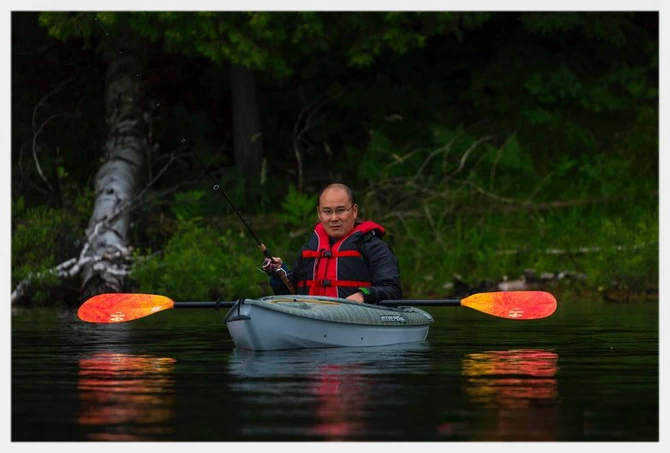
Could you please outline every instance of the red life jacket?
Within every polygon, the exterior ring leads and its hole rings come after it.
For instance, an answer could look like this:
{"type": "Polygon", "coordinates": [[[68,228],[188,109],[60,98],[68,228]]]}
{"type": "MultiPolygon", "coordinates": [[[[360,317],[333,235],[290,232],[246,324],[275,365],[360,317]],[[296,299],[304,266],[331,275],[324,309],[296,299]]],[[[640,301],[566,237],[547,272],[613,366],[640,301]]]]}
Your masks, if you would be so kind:
{"type": "Polygon", "coordinates": [[[331,246],[330,239],[321,223],[317,224],[314,230],[315,234],[309,242],[308,249],[302,251],[302,259],[314,259],[312,279],[298,281],[298,288],[309,287],[309,295],[340,297],[338,287],[367,287],[372,285],[370,273],[357,246],[357,237],[374,231],[381,237],[385,232],[385,228],[371,221],[364,221],[356,225],[347,235],[340,239],[331,246]],[[367,280],[352,280],[361,276],[368,276],[367,280]],[[343,260],[347,260],[347,266],[342,266],[343,260]]]}

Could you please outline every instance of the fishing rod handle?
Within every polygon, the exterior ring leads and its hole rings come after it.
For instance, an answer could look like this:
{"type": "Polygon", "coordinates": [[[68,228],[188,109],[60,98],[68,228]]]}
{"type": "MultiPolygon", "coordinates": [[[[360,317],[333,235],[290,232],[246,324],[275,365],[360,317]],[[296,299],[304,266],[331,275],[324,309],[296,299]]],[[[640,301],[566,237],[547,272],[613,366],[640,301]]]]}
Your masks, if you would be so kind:
{"type": "Polygon", "coordinates": [[[280,269],[275,270],[275,272],[279,277],[292,295],[296,295],[296,291],[295,288],[288,278],[286,271],[282,268],[278,268],[280,269]]]}

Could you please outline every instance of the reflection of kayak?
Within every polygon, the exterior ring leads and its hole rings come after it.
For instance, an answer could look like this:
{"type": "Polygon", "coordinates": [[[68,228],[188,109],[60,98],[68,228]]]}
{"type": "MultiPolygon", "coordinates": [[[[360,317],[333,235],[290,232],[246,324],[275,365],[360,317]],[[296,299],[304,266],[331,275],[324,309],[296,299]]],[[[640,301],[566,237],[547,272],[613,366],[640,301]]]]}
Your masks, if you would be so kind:
{"type": "Polygon", "coordinates": [[[407,374],[431,370],[430,363],[426,361],[424,353],[431,350],[428,342],[418,342],[372,347],[351,347],[300,349],[267,351],[254,351],[235,348],[231,353],[228,365],[230,374],[246,378],[258,378],[279,377],[283,379],[290,378],[303,378],[323,373],[324,370],[337,368],[339,374],[349,374],[363,371],[367,374],[407,374]]]}
{"type": "Polygon", "coordinates": [[[434,320],[429,313],[414,307],[402,307],[394,308],[351,302],[343,299],[320,296],[271,296],[258,299],[244,299],[236,303],[225,317],[228,329],[236,347],[241,349],[258,350],[376,346],[422,342],[426,339],[430,325],[434,320]]]}
{"type": "MultiPolygon", "coordinates": [[[[435,371],[429,352],[431,348],[428,342],[418,342],[372,347],[353,347],[259,351],[244,350],[236,348],[230,353],[228,363],[229,387],[240,399],[239,406],[264,408],[268,414],[277,411],[302,420],[302,425],[298,428],[303,435],[316,440],[360,440],[378,427],[372,426],[369,415],[379,408],[380,387],[385,395],[393,392],[396,380],[412,375],[432,375],[435,371]],[[298,402],[299,406],[290,406],[291,402],[298,402]]],[[[273,431],[266,423],[250,428],[261,430],[269,435],[282,432],[273,431]]],[[[281,429],[297,429],[285,424],[281,429]]]]}

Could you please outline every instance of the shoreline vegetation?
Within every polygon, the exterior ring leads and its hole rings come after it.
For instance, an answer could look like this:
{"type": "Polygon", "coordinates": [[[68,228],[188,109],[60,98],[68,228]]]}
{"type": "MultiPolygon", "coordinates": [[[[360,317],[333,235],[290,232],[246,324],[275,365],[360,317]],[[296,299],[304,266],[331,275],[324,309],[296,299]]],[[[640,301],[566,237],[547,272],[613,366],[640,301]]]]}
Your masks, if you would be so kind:
{"type": "MultiPolygon", "coordinates": [[[[384,224],[388,232],[385,238],[399,259],[404,298],[430,298],[463,297],[476,292],[511,290],[544,290],[571,298],[590,297],[609,302],[658,301],[658,233],[656,196],[646,198],[647,206],[638,199],[628,205],[577,206],[536,214],[524,212],[455,215],[438,228],[419,215],[389,216],[384,224]]],[[[255,297],[272,294],[265,275],[257,270],[263,256],[238,218],[232,214],[221,217],[161,216],[145,216],[139,227],[146,234],[144,244],[149,237],[158,246],[133,248],[123,260],[128,277],[127,291],[163,294],[178,300],[255,297]]],[[[294,195],[293,204],[305,203],[305,213],[294,217],[287,216],[290,207],[281,213],[244,216],[250,227],[275,255],[286,257],[288,262],[309,233],[311,197],[294,195]]],[[[64,237],[76,243],[70,214],[37,207],[22,214],[28,218],[15,233],[14,252],[34,253],[36,232],[43,231],[41,245],[54,248],[48,255],[52,264],[64,237]]],[[[49,272],[59,266],[37,272],[18,300],[20,305],[79,304],[75,273],[76,257],[68,263],[60,262],[61,278],[49,272]]],[[[34,263],[44,265],[43,255],[34,255],[34,263]]],[[[193,211],[198,212],[197,204],[189,203],[193,211]]],[[[436,217],[424,209],[424,215],[436,217]]]]}
{"type": "Polygon", "coordinates": [[[371,219],[387,228],[385,239],[398,258],[405,298],[440,298],[474,291],[537,287],[569,295],[584,294],[607,301],[657,300],[659,279],[659,12],[382,12],[94,12],[12,12],[12,160],[11,305],[79,305],[87,295],[115,291],[163,294],[175,300],[252,298],[271,294],[266,275],[257,270],[263,255],[221,194],[223,190],[272,253],[290,264],[316,222],[317,193],[328,183],[341,182],[353,188],[361,219],[371,219]]]}

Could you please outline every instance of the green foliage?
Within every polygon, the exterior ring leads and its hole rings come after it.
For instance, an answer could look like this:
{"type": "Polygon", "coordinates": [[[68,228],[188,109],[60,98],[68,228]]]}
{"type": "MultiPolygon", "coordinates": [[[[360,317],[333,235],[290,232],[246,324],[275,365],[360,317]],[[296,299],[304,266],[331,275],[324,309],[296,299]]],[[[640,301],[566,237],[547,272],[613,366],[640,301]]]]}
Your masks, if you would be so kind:
{"type": "Polygon", "coordinates": [[[139,292],[165,294],[176,300],[200,300],[219,297],[229,300],[241,297],[259,297],[271,293],[265,274],[256,270],[260,258],[256,249],[248,247],[251,241],[242,234],[237,234],[229,230],[220,232],[211,227],[201,226],[195,221],[180,222],[178,231],[172,236],[160,254],[152,255],[150,250],[137,252],[138,263],[134,267],[130,278],[137,282],[139,292]]]}
{"type": "Polygon", "coordinates": [[[91,212],[94,199],[92,191],[82,189],[72,184],[61,181],[63,203],[58,208],[42,205],[28,207],[24,197],[20,196],[12,200],[11,273],[12,289],[29,276],[32,280],[28,296],[31,301],[39,304],[55,302],[55,290],[61,282],[56,274],[47,272],[59,264],[78,255],[81,242],[91,212]]]}
{"type": "MultiPolygon", "coordinates": [[[[657,79],[656,57],[658,53],[657,41],[635,23],[634,16],[628,13],[540,13],[530,12],[517,15],[524,29],[524,38],[489,46],[494,55],[473,72],[472,83],[464,90],[463,98],[474,101],[479,117],[497,117],[496,129],[516,132],[522,144],[532,150],[532,160],[538,170],[548,171],[549,156],[574,156],[600,153],[606,151],[624,152],[621,146],[626,136],[642,137],[642,130],[633,124],[638,112],[648,108],[647,102],[656,99],[657,79]]],[[[516,15],[503,14],[495,16],[497,21],[511,20],[516,15]]],[[[650,131],[645,137],[653,137],[658,134],[650,131]]],[[[647,150],[654,154],[655,147],[647,150]]]]}
{"type": "Polygon", "coordinates": [[[594,262],[589,263],[588,270],[592,284],[604,287],[629,290],[636,293],[644,293],[647,288],[658,288],[659,266],[659,237],[657,212],[639,212],[644,217],[626,220],[620,217],[614,217],[610,219],[604,219],[599,230],[599,242],[601,246],[601,251],[594,262]]]}
{"type": "Polygon", "coordinates": [[[64,213],[58,210],[42,206],[25,210],[23,197],[17,200],[12,202],[12,218],[13,222],[12,241],[12,286],[16,285],[30,274],[45,271],[55,265],[55,253],[58,242],[58,228],[63,221],[64,213]]]}
{"type": "MultiPolygon", "coordinates": [[[[45,12],[40,15],[40,23],[48,28],[50,35],[63,40],[73,37],[87,38],[130,31],[151,42],[162,42],[168,52],[182,53],[191,56],[204,56],[216,64],[233,63],[268,73],[279,79],[289,76],[307,59],[319,54],[340,52],[347,64],[353,67],[369,67],[384,52],[405,54],[414,49],[424,47],[429,36],[459,30],[457,16],[446,12],[428,14],[404,12],[213,12],[199,11],[195,12],[167,12],[91,13],[85,12],[73,13],[45,12]]],[[[483,15],[462,21],[461,27],[477,27],[485,20],[483,15]]]]}
{"type": "Polygon", "coordinates": [[[433,228],[424,222],[409,219],[400,224],[389,224],[395,232],[394,249],[399,258],[404,290],[416,297],[449,294],[451,285],[457,277],[475,286],[484,281],[495,282],[518,279],[526,269],[533,269],[538,276],[542,273],[558,274],[564,272],[574,275],[583,274],[586,281],[562,280],[563,284],[572,284],[592,288],[612,288],[641,293],[650,288],[657,288],[659,275],[658,228],[658,211],[652,207],[638,208],[626,204],[625,211],[638,213],[634,218],[626,219],[617,215],[623,206],[613,206],[608,209],[577,208],[528,216],[525,212],[511,213],[492,213],[481,216],[455,215],[453,221],[439,228],[433,228]]]}
{"type": "Polygon", "coordinates": [[[463,129],[433,125],[432,130],[433,147],[402,152],[385,134],[373,132],[368,149],[358,166],[372,180],[365,191],[374,194],[367,200],[373,216],[394,232],[393,247],[400,260],[405,290],[415,296],[446,295],[456,275],[475,286],[482,281],[498,282],[506,278],[517,279],[527,268],[538,272],[586,274],[585,284],[591,287],[613,285],[639,292],[650,286],[655,287],[658,273],[658,210],[650,193],[631,190],[632,163],[625,155],[614,159],[595,152],[573,157],[568,154],[560,156],[549,173],[538,172],[529,151],[514,133],[500,146],[472,137],[463,129]],[[579,200],[584,197],[612,197],[609,204],[542,211],[536,214],[522,206],[527,202],[537,203],[543,200],[579,200]],[[394,162],[382,164],[390,156],[403,164],[393,169],[394,162]],[[414,213],[404,218],[391,213],[414,213]],[[635,199],[639,194],[645,205],[635,199]],[[616,263],[615,267],[607,266],[607,262],[616,263]],[[622,210],[630,215],[621,217],[622,210]],[[625,194],[622,202],[615,201],[625,194]]]}
{"type": "MultiPolygon", "coordinates": [[[[316,121],[303,138],[313,145],[303,155],[305,186],[308,193],[328,181],[348,179],[363,197],[361,209],[387,227],[402,265],[404,283],[410,292],[439,291],[458,274],[467,280],[513,278],[528,267],[550,272],[572,270],[586,273],[590,284],[607,285],[607,281],[638,288],[654,280],[654,248],[639,247],[639,238],[652,245],[659,232],[638,226],[657,224],[658,212],[653,194],[658,190],[658,14],[629,12],[419,12],[192,12],[72,13],[46,12],[40,18],[54,37],[82,37],[93,43],[112,42],[105,36],[136,36],[163,46],[168,52],[188,56],[188,67],[200,85],[184,93],[185,85],[175,86],[180,98],[169,112],[170,124],[205,152],[222,149],[228,116],[220,111],[228,96],[228,63],[243,64],[261,72],[257,78],[265,123],[266,163],[262,177],[265,183],[262,202],[245,206],[244,177],[229,169],[232,153],[211,151],[218,161],[209,168],[224,168],[220,178],[236,206],[296,227],[311,223],[315,203],[290,187],[288,194],[282,189],[295,180],[292,132],[301,109],[332,85],[345,90],[328,102],[322,122],[316,121]],[[574,208],[530,210],[524,203],[559,203],[586,202],[574,208]],[[572,249],[599,246],[601,253],[548,255],[546,248],[572,249]],[[616,247],[635,243],[636,256],[616,247]],[[606,262],[619,260],[616,273],[606,262]]],[[[215,195],[202,197],[195,192],[176,195],[173,213],[184,224],[231,210],[215,195]],[[217,210],[203,208],[209,199],[222,203],[217,210]]],[[[263,238],[285,255],[301,240],[274,235],[277,224],[269,220],[263,238]]],[[[60,160],[50,168],[62,179],[75,177],[74,167],[60,160]]],[[[183,176],[175,173],[168,184],[183,176]]],[[[81,158],[75,151],[69,159],[81,158]]]]}
{"type": "Polygon", "coordinates": [[[183,192],[175,194],[175,200],[172,206],[172,210],[179,222],[185,222],[191,220],[196,220],[202,217],[203,206],[201,200],[205,196],[205,192],[203,191],[194,190],[194,191],[183,192]]]}
{"type": "MultiPolygon", "coordinates": [[[[498,194],[518,193],[522,191],[532,191],[541,178],[537,175],[528,151],[514,134],[498,147],[491,143],[490,137],[476,137],[462,125],[455,127],[448,127],[438,124],[432,124],[429,129],[430,133],[430,145],[422,146],[405,146],[396,144],[381,131],[372,131],[370,141],[363,156],[358,157],[357,172],[360,181],[383,181],[387,178],[392,180],[400,178],[415,186],[423,185],[431,190],[442,191],[449,185],[456,186],[471,183],[490,190],[494,187],[498,194]]],[[[405,192],[407,188],[401,185],[389,188],[390,193],[396,190],[405,192]]],[[[350,153],[353,160],[356,151],[352,149],[350,153]]]]}
{"type": "Polygon", "coordinates": [[[281,204],[282,210],[277,216],[282,221],[291,226],[300,227],[307,225],[315,217],[318,194],[310,196],[300,192],[291,184],[284,200],[281,204]]]}
{"type": "Polygon", "coordinates": [[[89,37],[98,33],[96,29],[99,18],[95,13],[78,13],[74,14],[65,12],[50,11],[41,13],[39,19],[40,25],[47,27],[48,31],[50,35],[60,39],[65,40],[71,37],[89,37]]]}
{"type": "Polygon", "coordinates": [[[370,138],[364,153],[360,153],[357,149],[353,148],[348,149],[350,159],[356,161],[357,178],[362,181],[368,181],[388,177],[408,177],[416,175],[417,171],[427,171],[421,176],[427,176],[431,174],[437,175],[444,170],[444,165],[433,165],[442,159],[444,153],[451,149],[457,136],[463,130],[457,131],[453,129],[437,126],[430,131],[433,135],[433,143],[444,140],[444,146],[440,151],[427,146],[421,147],[396,143],[385,130],[370,130],[370,138]]]}
{"type": "Polygon", "coordinates": [[[369,180],[378,175],[386,168],[389,162],[389,158],[395,158],[399,155],[393,148],[392,144],[388,137],[383,132],[377,131],[371,131],[371,136],[367,148],[364,153],[360,153],[360,151],[354,148],[347,149],[351,158],[358,157],[357,168],[357,175],[360,180],[369,180]]]}
{"type": "Polygon", "coordinates": [[[539,13],[526,13],[520,19],[528,31],[546,36],[555,36],[557,32],[564,33],[579,32],[594,40],[602,40],[618,46],[624,43],[631,30],[632,13],[602,14],[587,12],[574,12],[550,13],[543,12],[539,13]]]}
{"type": "Polygon", "coordinates": [[[83,216],[79,208],[84,204],[83,197],[78,198],[70,209],[56,209],[44,205],[26,208],[24,198],[20,197],[12,202],[12,215],[11,282],[13,288],[26,278],[31,278],[30,295],[31,300],[38,303],[45,303],[50,301],[50,289],[60,280],[55,274],[47,272],[61,262],[74,256],[75,250],[75,243],[83,231],[83,216]]]}

